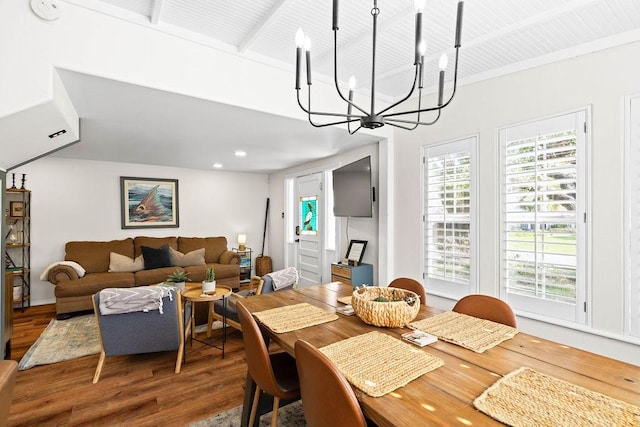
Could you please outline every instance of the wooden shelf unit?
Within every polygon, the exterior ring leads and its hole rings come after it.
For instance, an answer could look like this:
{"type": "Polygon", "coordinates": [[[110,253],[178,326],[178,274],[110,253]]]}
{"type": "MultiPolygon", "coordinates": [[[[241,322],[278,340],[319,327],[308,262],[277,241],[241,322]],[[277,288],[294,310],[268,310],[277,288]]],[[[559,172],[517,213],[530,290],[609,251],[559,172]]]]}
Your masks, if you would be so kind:
{"type": "Polygon", "coordinates": [[[30,232],[31,218],[31,190],[16,188],[7,188],[6,192],[5,221],[8,229],[5,237],[4,259],[5,263],[5,279],[11,286],[11,292],[7,292],[7,299],[12,299],[12,307],[23,309],[30,306],[30,293],[31,283],[30,279],[31,249],[31,236],[30,232]],[[13,208],[16,202],[20,204],[22,215],[14,215],[13,208]]]}

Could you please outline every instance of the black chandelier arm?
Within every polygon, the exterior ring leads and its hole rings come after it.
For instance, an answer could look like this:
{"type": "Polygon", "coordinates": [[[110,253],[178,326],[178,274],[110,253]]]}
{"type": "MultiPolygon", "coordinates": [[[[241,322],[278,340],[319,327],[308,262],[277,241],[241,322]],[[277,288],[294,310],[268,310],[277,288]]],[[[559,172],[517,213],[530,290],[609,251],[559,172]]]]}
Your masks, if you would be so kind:
{"type": "Polygon", "coordinates": [[[446,102],[441,105],[433,107],[415,110],[406,111],[393,113],[385,115],[385,118],[403,115],[410,114],[440,110],[448,106],[453,99],[455,95],[457,87],[458,62],[459,54],[459,48],[456,48],[455,63],[454,72],[453,89],[452,93],[450,97],[446,102]]]}
{"type": "Polygon", "coordinates": [[[415,121],[399,119],[389,119],[385,118],[385,123],[387,123],[391,125],[394,125],[393,121],[394,122],[398,123],[402,123],[415,124],[414,128],[408,130],[412,130],[414,129],[419,125],[430,125],[434,124],[439,120],[441,113],[442,110],[438,110],[438,113],[435,119],[429,122],[415,121]]]}
{"type": "MultiPolygon", "coordinates": [[[[416,120],[414,126],[409,128],[402,127],[403,129],[410,130],[415,130],[420,122],[420,112],[418,112],[416,120]]],[[[421,108],[422,92],[422,88],[419,88],[418,101],[418,110],[422,109],[421,108]]],[[[391,124],[390,122],[410,122],[408,121],[397,119],[389,119],[388,123],[391,124]]],[[[400,127],[402,126],[397,126],[400,127]]]]}
{"type": "MultiPolygon", "coordinates": [[[[348,121],[352,121],[361,120],[359,119],[365,116],[350,114],[336,113],[324,112],[319,112],[311,111],[310,106],[309,108],[305,108],[302,103],[300,99],[299,93],[299,89],[296,89],[297,95],[297,99],[299,107],[306,113],[309,115],[318,115],[325,116],[340,117],[349,118],[354,117],[354,119],[348,121]]],[[[340,122],[335,124],[343,123],[347,123],[346,122],[340,122]]],[[[309,103],[310,105],[310,98],[309,103]]],[[[310,87],[309,90],[310,93],[310,87]]]]}
{"type": "Polygon", "coordinates": [[[355,130],[352,131],[350,127],[351,120],[347,124],[347,129],[349,134],[352,135],[356,133],[362,126],[358,126],[355,130]]]}
{"type": "MultiPolygon", "coordinates": [[[[320,128],[328,126],[338,125],[342,124],[346,124],[351,123],[349,122],[359,121],[359,119],[355,119],[339,121],[327,123],[317,124],[319,123],[314,123],[311,117],[313,115],[309,114],[308,115],[308,119],[309,123],[315,127],[320,128]]],[[[360,127],[358,127],[357,131],[360,127]]]]}
{"type": "Polygon", "coordinates": [[[418,76],[419,67],[417,63],[416,65],[416,69],[413,84],[408,94],[402,99],[377,113],[376,115],[382,115],[387,111],[391,109],[404,102],[411,97],[415,89],[418,76]]]}
{"type": "Polygon", "coordinates": [[[418,126],[412,127],[408,127],[393,123],[389,121],[386,121],[385,123],[391,126],[399,128],[406,130],[413,130],[418,126]]]}
{"type": "Polygon", "coordinates": [[[366,111],[359,106],[353,102],[345,98],[339,87],[337,73],[338,75],[337,66],[337,29],[334,29],[334,83],[337,91],[341,99],[350,105],[362,112],[365,116],[370,115],[366,111]]]}

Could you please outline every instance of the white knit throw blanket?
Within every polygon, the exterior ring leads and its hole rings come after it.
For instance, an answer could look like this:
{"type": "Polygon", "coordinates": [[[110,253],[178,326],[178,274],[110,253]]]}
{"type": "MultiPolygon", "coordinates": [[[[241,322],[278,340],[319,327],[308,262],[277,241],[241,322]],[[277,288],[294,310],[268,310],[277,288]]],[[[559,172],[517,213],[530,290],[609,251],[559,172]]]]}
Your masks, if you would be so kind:
{"type": "Polygon", "coordinates": [[[286,287],[297,284],[298,278],[298,273],[296,267],[288,267],[288,268],[267,274],[273,279],[273,286],[274,290],[279,290],[286,287]]]}
{"type": "Polygon", "coordinates": [[[158,310],[163,314],[162,298],[169,296],[173,301],[172,287],[160,286],[139,286],[141,287],[123,288],[107,288],[100,291],[100,301],[99,308],[102,315],[120,314],[134,312],[147,312],[153,310],[158,310]]]}

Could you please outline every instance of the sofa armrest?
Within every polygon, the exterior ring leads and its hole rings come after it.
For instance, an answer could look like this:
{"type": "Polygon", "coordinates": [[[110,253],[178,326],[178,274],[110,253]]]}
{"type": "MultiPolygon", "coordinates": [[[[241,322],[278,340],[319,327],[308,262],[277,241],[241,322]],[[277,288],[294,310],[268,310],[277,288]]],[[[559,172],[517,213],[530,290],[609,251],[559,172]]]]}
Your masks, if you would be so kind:
{"type": "Polygon", "coordinates": [[[240,256],[238,253],[228,250],[226,250],[226,251],[222,253],[220,257],[218,262],[221,264],[226,264],[231,265],[240,264],[240,256]]]}
{"type": "Polygon", "coordinates": [[[54,285],[62,281],[69,280],[74,280],[79,278],[79,276],[75,269],[70,266],[64,265],[56,265],[50,269],[47,276],[47,280],[54,285]]]}

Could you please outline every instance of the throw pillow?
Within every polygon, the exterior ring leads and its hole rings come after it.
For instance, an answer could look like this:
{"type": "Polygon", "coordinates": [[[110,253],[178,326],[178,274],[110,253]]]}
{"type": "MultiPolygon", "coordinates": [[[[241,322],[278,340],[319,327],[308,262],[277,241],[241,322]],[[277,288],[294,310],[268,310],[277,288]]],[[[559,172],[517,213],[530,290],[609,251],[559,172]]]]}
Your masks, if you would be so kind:
{"type": "Polygon", "coordinates": [[[205,248],[198,249],[184,254],[172,248],[170,248],[171,261],[174,266],[187,267],[185,266],[201,265],[205,264],[205,248]]]}
{"type": "Polygon", "coordinates": [[[110,257],[109,272],[135,272],[144,269],[144,261],[142,256],[138,256],[135,260],[127,256],[123,255],[114,252],[110,252],[110,257]]]}
{"type": "Polygon", "coordinates": [[[147,270],[160,268],[164,267],[168,267],[172,266],[170,253],[168,245],[164,245],[160,248],[153,248],[145,246],[141,246],[142,255],[144,260],[144,269],[147,270]]]}

